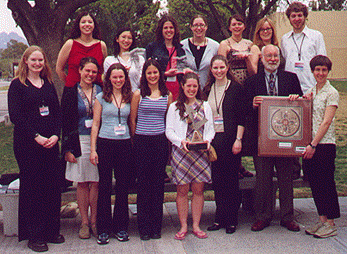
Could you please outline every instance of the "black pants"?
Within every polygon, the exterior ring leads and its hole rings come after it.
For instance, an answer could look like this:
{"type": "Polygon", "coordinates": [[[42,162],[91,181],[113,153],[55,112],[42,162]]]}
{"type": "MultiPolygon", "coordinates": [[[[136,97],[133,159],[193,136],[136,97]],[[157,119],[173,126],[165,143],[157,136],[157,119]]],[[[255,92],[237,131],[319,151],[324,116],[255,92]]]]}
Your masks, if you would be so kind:
{"type": "Polygon", "coordinates": [[[232,154],[232,148],[233,142],[223,133],[216,133],[212,144],[216,151],[218,160],[212,163],[212,179],[215,197],[216,207],[215,222],[223,226],[238,225],[238,211],[240,206],[241,198],[239,187],[239,181],[238,177],[239,167],[241,160],[241,156],[232,154]]]}
{"type": "Polygon", "coordinates": [[[14,139],[14,152],[20,171],[20,181],[18,225],[19,241],[28,239],[35,241],[39,240],[46,241],[59,235],[60,227],[61,186],[63,182],[59,157],[59,145],[57,144],[52,148],[45,148],[38,144],[32,139],[28,140],[18,137],[14,139]]]}
{"type": "Polygon", "coordinates": [[[129,223],[128,200],[128,189],[133,169],[131,143],[130,139],[122,140],[115,140],[100,138],[97,139],[97,151],[99,158],[98,170],[99,172],[99,187],[97,211],[97,228],[99,234],[104,233],[110,234],[112,232],[116,233],[123,230],[127,231],[129,223]],[[112,172],[116,180],[115,193],[116,195],[113,216],[112,216],[111,210],[112,172]]]}
{"type": "Polygon", "coordinates": [[[318,144],[315,153],[312,158],[313,159],[303,160],[303,168],[305,169],[305,173],[308,178],[310,185],[315,204],[317,208],[318,214],[321,216],[327,216],[328,219],[334,219],[340,217],[340,210],[339,206],[338,199],[334,177],[335,166],[336,150],[336,146],[333,144],[318,144]]]}
{"type": "Polygon", "coordinates": [[[137,178],[138,182],[137,189],[137,206],[138,212],[137,214],[138,228],[140,235],[153,234],[161,234],[163,211],[164,185],[164,174],[168,157],[168,144],[164,133],[161,135],[150,136],[144,135],[135,135],[134,143],[135,147],[137,172],[137,178]]]}

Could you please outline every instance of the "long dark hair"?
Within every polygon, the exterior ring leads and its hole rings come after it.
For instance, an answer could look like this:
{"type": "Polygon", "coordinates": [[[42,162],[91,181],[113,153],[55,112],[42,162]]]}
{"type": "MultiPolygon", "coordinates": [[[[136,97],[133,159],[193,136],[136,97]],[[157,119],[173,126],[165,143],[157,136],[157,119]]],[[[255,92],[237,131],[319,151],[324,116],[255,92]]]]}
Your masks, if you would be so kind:
{"type": "Polygon", "coordinates": [[[175,33],[173,39],[173,45],[177,45],[180,44],[180,33],[177,21],[176,20],[176,19],[169,15],[165,15],[158,21],[158,25],[156,29],[156,38],[157,42],[162,42],[164,41],[163,32],[164,23],[168,21],[172,23],[174,27],[175,33]]]}
{"type": "Polygon", "coordinates": [[[112,102],[112,98],[113,86],[110,80],[111,72],[114,70],[122,70],[125,76],[125,82],[121,90],[122,98],[122,102],[127,103],[131,101],[132,95],[132,90],[130,81],[128,73],[126,69],[122,64],[118,63],[113,63],[109,68],[106,73],[105,78],[103,84],[103,98],[106,102],[110,103],[112,102]]]}
{"type": "Polygon", "coordinates": [[[140,92],[142,97],[149,96],[151,95],[151,91],[148,85],[148,82],[146,76],[146,72],[148,68],[148,67],[152,65],[158,69],[160,77],[159,78],[158,84],[158,88],[162,96],[168,95],[170,93],[169,92],[165,84],[164,76],[163,72],[162,72],[159,64],[156,60],[152,59],[148,59],[144,64],[140,81],[140,92]]]}
{"type": "Polygon", "coordinates": [[[117,40],[122,33],[128,31],[131,33],[132,39],[133,40],[131,45],[129,49],[129,51],[135,48],[136,46],[136,40],[134,31],[130,28],[129,27],[126,27],[119,29],[116,34],[114,38],[114,43],[113,41],[114,49],[114,53],[113,53],[116,58],[119,55],[120,51],[120,47],[118,42],[117,41],[117,40]]]}
{"type": "Polygon", "coordinates": [[[80,37],[81,35],[81,33],[79,25],[81,19],[85,16],[89,16],[93,19],[94,25],[93,33],[92,35],[94,39],[102,40],[101,39],[101,35],[99,26],[97,21],[95,17],[91,12],[87,11],[83,11],[79,13],[75,19],[71,30],[69,38],[72,39],[76,39],[80,37]]]}
{"type": "MultiPolygon", "coordinates": [[[[228,63],[228,61],[226,57],[222,55],[216,55],[211,59],[210,66],[210,67],[206,84],[203,90],[204,95],[207,97],[209,94],[212,86],[215,82],[215,78],[212,73],[211,68],[212,70],[212,66],[215,61],[220,60],[224,62],[227,67],[229,66],[228,63]]],[[[230,75],[230,71],[228,71],[227,74],[227,79],[231,80],[235,80],[231,74],[230,75]]]]}
{"type": "Polygon", "coordinates": [[[187,102],[187,98],[185,94],[182,86],[186,83],[188,79],[193,79],[197,80],[198,86],[198,90],[196,95],[196,99],[200,100],[204,100],[204,98],[201,88],[198,75],[196,73],[192,72],[187,72],[183,77],[181,83],[179,87],[179,94],[177,100],[176,106],[179,111],[179,114],[182,120],[184,119],[185,107],[185,103],[187,102]]]}

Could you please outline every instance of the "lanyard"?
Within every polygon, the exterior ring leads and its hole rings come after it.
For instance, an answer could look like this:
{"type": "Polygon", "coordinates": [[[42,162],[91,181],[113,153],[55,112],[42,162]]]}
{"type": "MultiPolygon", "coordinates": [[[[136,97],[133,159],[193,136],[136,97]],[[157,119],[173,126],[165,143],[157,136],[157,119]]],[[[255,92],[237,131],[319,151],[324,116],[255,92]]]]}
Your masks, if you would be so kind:
{"type": "Polygon", "coordinates": [[[305,34],[303,34],[303,38],[301,42],[300,49],[299,48],[294,38],[294,34],[292,34],[292,38],[295,45],[298,51],[298,57],[300,62],[301,60],[301,53],[303,42],[305,38],[305,34]]]}
{"type": "Polygon", "coordinates": [[[113,97],[115,101],[116,105],[118,109],[118,117],[119,127],[121,124],[121,122],[120,111],[122,101],[119,106],[115,96],[114,95],[112,91],[112,93],[113,97]]]}
{"type": "MultiPolygon", "coordinates": [[[[173,55],[176,50],[177,49],[173,46],[171,54],[169,55],[169,59],[168,64],[171,70],[171,59],[173,55]]],[[[168,48],[167,50],[169,51],[168,48]]]]}
{"type": "Polygon", "coordinates": [[[226,91],[229,85],[230,81],[227,81],[227,84],[225,86],[224,91],[220,100],[218,104],[217,101],[217,97],[216,88],[216,84],[214,84],[214,93],[216,108],[218,115],[220,114],[219,111],[221,105],[224,99],[226,91]]]}
{"type": "Polygon", "coordinates": [[[93,118],[93,109],[94,99],[95,99],[93,95],[94,90],[94,86],[92,87],[91,92],[91,100],[90,102],[88,98],[80,86],[78,86],[78,91],[86,107],[87,116],[90,118],[93,118]]]}

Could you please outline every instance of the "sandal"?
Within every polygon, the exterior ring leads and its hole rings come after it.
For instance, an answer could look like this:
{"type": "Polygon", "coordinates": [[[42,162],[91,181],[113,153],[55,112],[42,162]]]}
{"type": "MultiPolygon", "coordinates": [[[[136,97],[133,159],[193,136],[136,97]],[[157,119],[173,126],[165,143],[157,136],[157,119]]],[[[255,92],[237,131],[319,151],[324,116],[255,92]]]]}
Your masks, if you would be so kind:
{"type": "Polygon", "coordinates": [[[184,240],[187,234],[187,230],[186,232],[177,232],[174,238],[174,239],[179,240],[184,240]]]}
{"type": "Polygon", "coordinates": [[[206,233],[202,231],[193,231],[193,233],[196,237],[200,239],[204,239],[208,237],[206,233]]]}

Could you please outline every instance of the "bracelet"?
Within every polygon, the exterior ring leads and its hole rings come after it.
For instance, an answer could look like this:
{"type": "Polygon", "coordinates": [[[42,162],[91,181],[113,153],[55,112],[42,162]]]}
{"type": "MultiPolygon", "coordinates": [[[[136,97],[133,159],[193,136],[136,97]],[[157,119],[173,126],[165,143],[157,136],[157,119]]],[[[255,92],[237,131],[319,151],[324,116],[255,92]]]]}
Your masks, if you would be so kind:
{"type": "Polygon", "coordinates": [[[236,137],[236,140],[242,141],[242,138],[236,137]]]}
{"type": "Polygon", "coordinates": [[[39,136],[41,134],[37,133],[35,134],[35,138],[39,136]]]}
{"type": "Polygon", "coordinates": [[[312,143],[309,143],[309,145],[312,149],[316,149],[316,146],[312,145],[312,143]]]}

